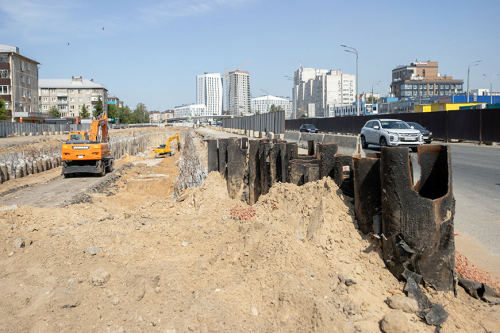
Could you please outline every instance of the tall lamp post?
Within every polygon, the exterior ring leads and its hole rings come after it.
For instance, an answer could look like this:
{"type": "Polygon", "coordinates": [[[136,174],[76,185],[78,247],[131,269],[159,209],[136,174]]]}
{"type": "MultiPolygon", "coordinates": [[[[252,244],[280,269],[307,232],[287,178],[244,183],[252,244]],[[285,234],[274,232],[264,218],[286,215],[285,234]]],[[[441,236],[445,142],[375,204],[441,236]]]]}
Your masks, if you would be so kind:
{"type": "Polygon", "coordinates": [[[269,95],[267,90],[261,89],[261,91],[265,92],[267,97],[266,107],[267,111],[268,114],[269,112],[269,95]]]}
{"type": "Polygon", "coordinates": [[[361,115],[360,114],[359,109],[359,104],[358,85],[359,81],[358,62],[358,52],[355,48],[346,46],[347,45],[341,45],[341,47],[347,48],[355,51],[345,50],[347,52],[356,54],[356,98],[357,112],[357,116],[361,115]]]}
{"type": "MultiPolygon", "coordinates": [[[[493,104],[492,97],[492,79],[495,77],[500,76],[500,74],[496,74],[496,75],[490,77],[490,104],[493,104]]],[[[483,76],[488,76],[485,74],[483,74],[483,76]]]]}
{"type": "Polygon", "coordinates": [[[467,103],[469,103],[469,85],[470,69],[471,65],[475,66],[479,65],[477,64],[483,60],[479,60],[477,61],[471,62],[468,67],[468,71],[467,84],[467,103]]]}
{"type": "Polygon", "coordinates": [[[373,105],[374,93],[374,85],[378,85],[381,81],[380,80],[372,84],[372,93],[371,97],[372,99],[372,103],[373,105]]]}

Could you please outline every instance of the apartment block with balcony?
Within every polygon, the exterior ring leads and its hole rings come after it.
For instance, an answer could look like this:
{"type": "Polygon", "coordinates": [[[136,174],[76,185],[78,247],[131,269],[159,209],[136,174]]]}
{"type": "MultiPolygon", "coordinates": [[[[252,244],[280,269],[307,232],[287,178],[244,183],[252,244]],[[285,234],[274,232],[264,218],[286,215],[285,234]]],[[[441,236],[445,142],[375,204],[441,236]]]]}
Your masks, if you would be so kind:
{"type": "Polygon", "coordinates": [[[228,101],[228,113],[231,115],[246,115],[251,112],[251,108],[250,87],[249,72],[245,71],[236,71],[229,72],[228,101]]]}
{"type": "Polygon", "coordinates": [[[117,106],[117,108],[119,108],[123,107],[123,101],[120,100],[116,95],[112,94],[108,94],[107,103],[108,105],[112,104],[117,106]]]}
{"type": "Polygon", "coordinates": [[[197,76],[196,81],[196,100],[197,104],[202,104],[206,105],[205,116],[222,115],[223,99],[223,91],[222,78],[219,73],[205,73],[197,76]]]}
{"type": "Polygon", "coordinates": [[[292,115],[292,102],[285,98],[275,96],[271,95],[267,95],[265,96],[257,97],[251,99],[251,103],[252,113],[257,114],[261,114],[269,112],[272,105],[274,105],[277,107],[281,107],[285,112],[285,119],[291,119],[292,115]]]}
{"type": "Polygon", "coordinates": [[[94,110],[100,96],[103,106],[103,110],[107,111],[108,107],[108,90],[101,84],[92,80],[83,79],[81,77],[72,77],[72,79],[39,79],[40,101],[41,112],[47,115],[52,107],[56,107],[60,113],[62,117],[67,116],[79,116],[84,104],[91,115],[94,110]]]}
{"type": "Polygon", "coordinates": [[[450,76],[442,75],[438,72],[438,62],[430,62],[432,61],[422,62],[417,61],[407,65],[400,65],[392,70],[391,94],[401,100],[408,100],[426,97],[455,95],[463,93],[463,81],[454,79],[450,76]]]}
{"type": "Polygon", "coordinates": [[[8,121],[17,121],[28,120],[29,118],[37,115],[39,106],[38,99],[38,62],[25,56],[20,54],[19,48],[12,46],[0,44],[0,96],[6,103],[8,121]]]}

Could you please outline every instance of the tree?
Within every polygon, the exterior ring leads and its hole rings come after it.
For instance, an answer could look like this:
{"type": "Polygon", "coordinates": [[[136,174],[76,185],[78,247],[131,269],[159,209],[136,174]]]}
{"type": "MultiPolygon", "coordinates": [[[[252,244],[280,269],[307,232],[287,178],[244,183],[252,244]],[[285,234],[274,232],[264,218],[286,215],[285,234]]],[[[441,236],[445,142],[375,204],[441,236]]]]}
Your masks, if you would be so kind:
{"type": "Polygon", "coordinates": [[[367,99],[367,103],[374,104],[378,102],[378,99],[372,96],[369,96],[367,99]]]}
{"type": "Polygon", "coordinates": [[[270,111],[268,112],[272,113],[281,111],[285,111],[284,110],[281,106],[275,106],[273,103],[270,108],[270,111]]]}
{"type": "Polygon", "coordinates": [[[127,104],[126,106],[119,109],[118,116],[120,123],[124,124],[128,124],[133,123],[133,114],[129,106],[127,104]]]}
{"type": "Polygon", "coordinates": [[[111,122],[115,123],[116,119],[117,118],[118,118],[119,111],[117,106],[114,104],[108,104],[108,118],[114,120],[111,122]]]}
{"type": "Polygon", "coordinates": [[[50,110],[49,109],[49,114],[51,117],[52,118],[60,118],[61,116],[60,112],[58,110],[55,106],[52,106],[50,110]]]}
{"type": "Polygon", "coordinates": [[[138,103],[136,107],[133,114],[135,123],[149,123],[150,119],[149,118],[149,114],[147,110],[147,107],[142,103],[138,103]]]}
{"type": "Polygon", "coordinates": [[[0,120],[6,120],[7,118],[7,114],[6,103],[1,97],[0,100],[0,120]]]}
{"type": "Polygon", "coordinates": [[[94,119],[95,118],[97,118],[101,114],[103,110],[103,106],[102,101],[100,95],[96,104],[95,109],[93,112],[94,119]]]}
{"type": "Polygon", "coordinates": [[[82,119],[86,119],[90,118],[90,114],[85,105],[85,103],[82,107],[81,111],[80,112],[80,116],[82,119]]]}

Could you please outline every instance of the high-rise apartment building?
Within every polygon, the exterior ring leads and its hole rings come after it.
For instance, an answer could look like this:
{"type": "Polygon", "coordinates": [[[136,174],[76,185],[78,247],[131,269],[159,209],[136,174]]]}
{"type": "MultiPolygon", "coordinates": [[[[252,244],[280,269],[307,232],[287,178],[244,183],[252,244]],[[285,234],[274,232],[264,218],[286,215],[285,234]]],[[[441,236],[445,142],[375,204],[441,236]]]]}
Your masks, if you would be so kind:
{"type": "Polygon", "coordinates": [[[102,84],[94,82],[93,79],[89,80],[84,79],[80,76],[72,79],[39,79],[40,99],[40,104],[43,113],[48,113],[52,107],[56,107],[60,113],[61,117],[68,116],[79,116],[84,104],[91,116],[100,96],[103,106],[103,110],[107,111],[108,101],[107,89],[102,84]]]}
{"type": "Polygon", "coordinates": [[[450,76],[442,75],[438,72],[438,62],[420,62],[416,61],[409,65],[400,65],[392,70],[391,94],[401,100],[415,99],[421,97],[426,97],[452,95],[463,93],[463,81],[454,79],[450,76]]]}
{"type": "Polygon", "coordinates": [[[196,97],[197,104],[202,104],[206,105],[206,109],[204,112],[203,116],[220,115],[222,114],[223,102],[223,93],[222,78],[219,73],[205,73],[197,76],[196,97]]]}
{"type": "Polygon", "coordinates": [[[228,100],[228,111],[230,115],[248,115],[251,111],[250,88],[249,72],[245,71],[240,71],[236,70],[229,73],[228,100]]]}
{"type": "Polygon", "coordinates": [[[18,47],[0,44],[0,97],[6,102],[7,116],[10,121],[20,121],[24,118],[28,118],[31,113],[38,113],[38,66],[38,62],[20,54],[18,47]]]}
{"type": "Polygon", "coordinates": [[[294,119],[305,114],[309,117],[330,117],[329,109],[338,106],[347,105],[355,102],[355,82],[356,78],[355,75],[345,74],[340,70],[331,70],[308,68],[301,68],[294,73],[293,101],[294,119]]]}

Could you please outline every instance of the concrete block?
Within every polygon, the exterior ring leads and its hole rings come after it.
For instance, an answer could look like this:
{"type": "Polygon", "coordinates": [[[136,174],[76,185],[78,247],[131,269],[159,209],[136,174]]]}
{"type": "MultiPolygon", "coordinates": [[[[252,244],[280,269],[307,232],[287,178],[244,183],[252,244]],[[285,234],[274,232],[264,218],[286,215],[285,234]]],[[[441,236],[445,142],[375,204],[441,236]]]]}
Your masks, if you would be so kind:
{"type": "Polygon", "coordinates": [[[323,143],[338,143],[338,154],[350,155],[358,153],[357,152],[358,145],[360,142],[359,136],[337,135],[324,134],[323,143]]]}
{"type": "Polygon", "coordinates": [[[313,140],[315,141],[315,144],[322,143],[323,143],[323,141],[325,134],[315,133],[301,133],[300,139],[298,143],[299,147],[307,149],[308,148],[307,143],[308,141],[313,140]]]}
{"type": "Polygon", "coordinates": [[[285,131],[284,138],[284,140],[291,142],[298,142],[300,139],[301,134],[300,132],[290,131],[285,131]]]}

